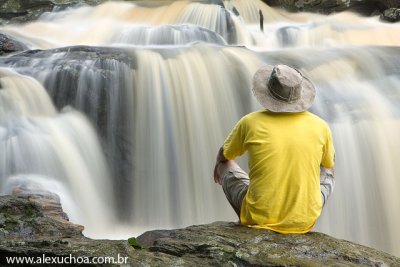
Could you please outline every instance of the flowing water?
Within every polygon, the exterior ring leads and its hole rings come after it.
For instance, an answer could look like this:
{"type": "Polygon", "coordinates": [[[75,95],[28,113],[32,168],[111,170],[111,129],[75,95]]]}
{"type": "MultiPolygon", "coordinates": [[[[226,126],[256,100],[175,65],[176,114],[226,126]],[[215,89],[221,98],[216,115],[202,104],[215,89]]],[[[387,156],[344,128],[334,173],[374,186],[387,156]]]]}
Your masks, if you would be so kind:
{"type": "MultiPolygon", "coordinates": [[[[400,25],[380,23],[377,17],[363,18],[349,12],[326,16],[311,14],[292,14],[270,8],[260,1],[237,0],[212,3],[184,1],[139,1],[135,4],[123,2],[109,2],[96,7],[83,6],[45,14],[38,21],[21,25],[4,25],[0,30],[34,49],[43,49],[0,58],[0,168],[0,193],[9,193],[17,186],[50,191],[60,195],[63,206],[73,221],[86,225],[85,234],[94,237],[126,237],[157,228],[173,228],[219,220],[236,220],[220,188],[213,183],[212,170],[217,151],[236,121],[245,114],[260,108],[249,91],[253,73],[264,64],[284,63],[293,65],[306,71],[318,88],[316,101],[311,110],[330,123],[336,149],[336,188],[315,229],[345,239],[372,246],[400,257],[400,215],[396,207],[400,202],[398,191],[400,183],[397,167],[400,160],[400,109],[400,25]],[[264,13],[264,33],[259,30],[259,9],[264,13]]],[[[246,165],[245,157],[240,163],[246,165]]]]}

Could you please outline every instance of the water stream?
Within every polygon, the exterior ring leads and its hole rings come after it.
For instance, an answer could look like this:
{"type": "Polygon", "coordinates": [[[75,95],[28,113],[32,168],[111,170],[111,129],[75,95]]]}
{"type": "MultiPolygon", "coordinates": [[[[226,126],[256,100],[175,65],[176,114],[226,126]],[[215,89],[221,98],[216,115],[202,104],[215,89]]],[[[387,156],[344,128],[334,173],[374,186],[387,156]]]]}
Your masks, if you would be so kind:
{"type": "MultiPolygon", "coordinates": [[[[336,189],[314,230],[377,248],[400,257],[400,216],[395,207],[400,204],[398,165],[400,158],[400,109],[400,25],[380,23],[377,17],[365,18],[349,13],[326,16],[311,14],[292,14],[271,8],[256,0],[223,1],[223,5],[183,1],[167,2],[163,4],[109,2],[96,7],[83,6],[44,14],[39,21],[20,25],[1,26],[0,30],[22,42],[36,51],[0,58],[0,193],[10,193],[15,186],[29,186],[58,193],[65,209],[72,221],[86,225],[85,234],[94,237],[128,237],[154,228],[173,228],[219,220],[236,220],[220,188],[213,183],[212,170],[217,150],[237,120],[246,113],[260,108],[249,90],[253,73],[264,64],[284,63],[293,65],[307,72],[318,88],[316,101],[311,110],[329,122],[333,133],[336,150],[336,189]],[[261,8],[265,19],[264,32],[260,32],[258,12],[261,8]]],[[[245,158],[239,161],[245,167],[245,158]]]]}

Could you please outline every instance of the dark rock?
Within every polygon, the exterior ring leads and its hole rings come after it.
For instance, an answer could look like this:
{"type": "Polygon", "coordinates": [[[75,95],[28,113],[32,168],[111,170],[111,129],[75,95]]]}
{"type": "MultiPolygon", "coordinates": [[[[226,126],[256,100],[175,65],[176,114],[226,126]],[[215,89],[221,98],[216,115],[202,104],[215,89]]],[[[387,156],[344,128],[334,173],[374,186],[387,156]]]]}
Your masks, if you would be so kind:
{"type": "Polygon", "coordinates": [[[172,234],[173,230],[152,230],[154,231],[149,231],[137,237],[137,240],[140,245],[144,247],[150,247],[154,245],[156,240],[157,240],[161,238],[168,238],[172,234]]]}
{"type": "Polygon", "coordinates": [[[0,22],[6,23],[10,22],[15,23],[30,21],[37,19],[41,14],[47,11],[51,11],[55,5],[51,1],[47,0],[4,0],[0,2],[0,22]]]}
{"type": "Polygon", "coordinates": [[[0,33],[0,56],[6,55],[7,54],[16,52],[21,51],[27,50],[27,47],[23,44],[15,40],[14,40],[8,36],[0,33]]]}
{"type": "Polygon", "coordinates": [[[68,7],[80,4],[84,4],[95,5],[106,1],[108,0],[2,0],[0,3],[0,24],[17,23],[22,23],[32,21],[37,19],[45,12],[49,12],[55,10],[62,10],[68,7]]]}
{"type": "MultiPolygon", "coordinates": [[[[38,204],[47,200],[40,197],[31,195],[28,199],[26,192],[15,192],[23,196],[0,196],[0,264],[5,263],[5,257],[20,256],[40,257],[44,254],[48,257],[56,257],[60,260],[70,255],[90,259],[94,257],[113,257],[117,266],[124,262],[116,262],[126,257],[130,266],[400,266],[400,259],[377,250],[334,238],[324,234],[314,232],[302,235],[285,235],[266,230],[259,230],[246,227],[235,223],[223,222],[217,222],[205,225],[198,225],[176,230],[159,230],[146,232],[136,239],[143,245],[144,249],[133,249],[126,240],[92,240],[81,235],[80,229],[68,222],[57,216],[49,216],[45,205],[38,204]],[[40,226],[41,230],[36,229],[40,226]]],[[[51,206],[56,203],[58,199],[50,199],[51,206]]]]}
{"type": "Polygon", "coordinates": [[[390,9],[386,9],[382,14],[380,18],[381,20],[389,22],[396,22],[400,21],[400,8],[388,8],[390,9]]]}
{"type": "Polygon", "coordinates": [[[380,2],[382,6],[384,6],[385,9],[392,8],[399,8],[400,6],[400,1],[396,0],[378,0],[379,4],[380,2]]]}
{"type": "Polygon", "coordinates": [[[360,13],[364,15],[371,15],[378,11],[378,12],[382,12],[386,9],[394,7],[399,7],[400,1],[392,0],[264,0],[265,3],[271,6],[277,6],[282,7],[289,11],[296,12],[302,11],[315,12],[327,14],[348,10],[354,11],[360,13]]]}
{"type": "MultiPolygon", "coordinates": [[[[327,14],[347,10],[352,10],[365,15],[370,15],[377,11],[381,13],[388,8],[396,8],[400,7],[400,1],[396,0],[263,0],[267,5],[278,7],[282,7],[290,11],[295,12],[303,11],[323,13],[327,14]]],[[[22,23],[32,21],[38,19],[43,13],[53,11],[59,11],[72,6],[85,4],[90,5],[98,5],[108,0],[2,0],[0,3],[0,24],[17,23],[22,23]]],[[[154,6],[159,4],[163,4],[163,1],[136,1],[139,5],[154,6]]],[[[208,3],[215,4],[223,6],[223,1],[219,0],[209,0],[208,3]]],[[[135,1],[133,0],[124,0],[127,1],[135,1]]]]}

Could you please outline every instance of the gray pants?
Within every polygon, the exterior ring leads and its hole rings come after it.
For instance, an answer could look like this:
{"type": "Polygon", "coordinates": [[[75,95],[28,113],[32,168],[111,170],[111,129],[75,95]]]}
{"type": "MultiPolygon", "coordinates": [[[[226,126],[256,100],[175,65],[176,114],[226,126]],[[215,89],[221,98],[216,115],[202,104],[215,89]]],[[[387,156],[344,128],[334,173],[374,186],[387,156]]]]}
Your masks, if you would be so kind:
{"type": "MultiPolygon", "coordinates": [[[[247,173],[243,171],[239,166],[235,168],[230,168],[226,169],[222,176],[222,187],[227,199],[239,217],[240,217],[240,211],[243,199],[245,196],[248,189],[249,181],[249,177],[247,173]]],[[[334,188],[335,181],[332,173],[329,169],[321,168],[320,180],[321,194],[323,205],[325,205],[334,188]]]]}

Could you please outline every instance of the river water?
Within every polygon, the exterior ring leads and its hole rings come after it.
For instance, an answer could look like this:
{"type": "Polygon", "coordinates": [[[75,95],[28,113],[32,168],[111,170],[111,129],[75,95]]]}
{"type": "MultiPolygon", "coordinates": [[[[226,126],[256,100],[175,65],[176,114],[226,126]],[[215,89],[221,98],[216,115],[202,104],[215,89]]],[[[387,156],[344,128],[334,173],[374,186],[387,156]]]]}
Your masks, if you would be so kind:
{"type": "MultiPolygon", "coordinates": [[[[0,193],[7,194],[17,187],[43,192],[49,191],[59,194],[64,208],[73,222],[85,225],[85,235],[96,238],[125,238],[152,229],[180,227],[219,220],[237,220],[220,188],[213,183],[212,170],[216,154],[224,139],[238,119],[245,114],[260,108],[249,91],[253,74],[261,65],[283,63],[293,65],[307,72],[318,88],[316,100],[311,110],[326,120],[332,129],[336,151],[336,188],[314,230],[373,247],[400,256],[400,214],[398,210],[400,181],[397,168],[400,157],[400,75],[400,25],[380,23],[377,17],[365,18],[349,13],[326,16],[306,13],[292,14],[268,7],[260,1],[236,0],[211,4],[186,1],[140,1],[136,3],[110,2],[96,7],[82,6],[46,13],[38,21],[21,25],[2,26],[0,30],[25,44],[36,51],[0,58],[0,193]],[[259,29],[259,9],[264,14],[264,33],[259,29]]],[[[243,158],[238,161],[245,167],[247,161],[243,158]]]]}

